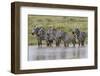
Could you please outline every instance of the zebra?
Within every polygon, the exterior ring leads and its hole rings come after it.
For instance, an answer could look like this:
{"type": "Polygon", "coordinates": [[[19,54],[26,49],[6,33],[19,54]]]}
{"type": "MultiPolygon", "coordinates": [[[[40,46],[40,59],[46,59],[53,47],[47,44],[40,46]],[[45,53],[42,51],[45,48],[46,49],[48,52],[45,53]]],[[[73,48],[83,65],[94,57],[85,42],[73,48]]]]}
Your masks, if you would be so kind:
{"type": "Polygon", "coordinates": [[[76,43],[76,38],[75,33],[72,32],[72,34],[68,34],[68,33],[58,29],[53,29],[53,33],[54,39],[56,43],[56,46],[60,46],[61,41],[63,41],[64,45],[64,47],[69,46],[70,43],[72,43],[74,47],[76,43]]]}
{"type": "Polygon", "coordinates": [[[36,27],[32,29],[32,35],[34,35],[35,34],[37,38],[39,48],[40,47],[42,47],[42,41],[45,40],[46,31],[45,30],[43,27],[36,27]]]}
{"type": "Polygon", "coordinates": [[[79,46],[84,46],[85,41],[87,36],[86,32],[79,31],[81,30],[79,28],[75,28],[74,34],[75,33],[77,37],[76,37],[78,41],[79,46]]]}
{"type": "Polygon", "coordinates": [[[36,27],[32,29],[32,35],[34,35],[35,34],[37,38],[38,44],[38,46],[42,47],[42,41],[45,41],[47,46],[52,46],[52,45],[54,38],[52,37],[54,37],[51,29],[50,31],[49,28],[47,32],[43,27],[36,27]]]}
{"type": "Polygon", "coordinates": [[[51,27],[47,30],[46,34],[47,46],[52,46],[54,39],[53,28],[51,27]]]}
{"type": "Polygon", "coordinates": [[[66,32],[62,32],[62,37],[61,38],[64,43],[64,47],[70,47],[68,46],[72,43],[75,48],[76,41],[76,37],[74,33],[72,31],[72,34],[70,34],[66,32]]]}

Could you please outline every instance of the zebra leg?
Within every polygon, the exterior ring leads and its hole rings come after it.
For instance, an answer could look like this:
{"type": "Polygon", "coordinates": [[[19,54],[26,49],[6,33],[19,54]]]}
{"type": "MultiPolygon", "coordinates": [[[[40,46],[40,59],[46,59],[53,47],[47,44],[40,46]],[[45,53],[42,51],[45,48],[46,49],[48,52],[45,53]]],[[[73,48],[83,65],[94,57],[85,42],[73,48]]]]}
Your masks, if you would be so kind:
{"type": "Polygon", "coordinates": [[[50,43],[50,48],[51,46],[51,41],[50,43]]]}
{"type": "Polygon", "coordinates": [[[73,44],[73,47],[75,47],[75,42],[71,43],[73,44]]]}
{"type": "Polygon", "coordinates": [[[42,47],[42,40],[40,40],[40,47],[42,47]]]}
{"type": "Polygon", "coordinates": [[[50,40],[48,40],[47,46],[49,47],[51,44],[50,40]]]}
{"type": "Polygon", "coordinates": [[[84,41],[83,42],[82,40],[81,45],[84,46],[84,41]]]}
{"type": "Polygon", "coordinates": [[[47,48],[49,46],[48,43],[48,41],[46,41],[47,48]]]}
{"type": "Polygon", "coordinates": [[[73,45],[75,48],[75,43],[73,45]]]}
{"type": "Polygon", "coordinates": [[[81,44],[79,41],[79,48],[81,44]]]}
{"type": "Polygon", "coordinates": [[[58,43],[57,42],[56,40],[56,47],[58,43]]]}
{"type": "Polygon", "coordinates": [[[69,47],[69,43],[67,43],[67,47],[69,47]]]}
{"type": "Polygon", "coordinates": [[[59,42],[60,41],[56,40],[56,46],[59,46],[59,42]]]}
{"type": "Polygon", "coordinates": [[[81,43],[79,40],[78,42],[79,48],[81,43]]]}
{"type": "Polygon", "coordinates": [[[74,48],[76,44],[76,39],[74,42],[74,48]]]}
{"type": "Polygon", "coordinates": [[[51,45],[50,45],[52,48],[53,40],[51,40],[51,41],[51,45]]]}
{"type": "Polygon", "coordinates": [[[58,46],[60,46],[60,38],[58,41],[58,46]]]}
{"type": "Polygon", "coordinates": [[[73,47],[75,47],[76,41],[74,40],[76,39],[72,40],[73,47]]]}
{"type": "Polygon", "coordinates": [[[50,48],[52,45],[51,46],[52,43],[50,39],[49,44],[50,48]]]}
{"type": "Polygon", "coordinates": [[[61,40],[60,38],[59,42],[59,46],[60,46],[61,40]]]}
{"type": "Polygon", "coordinates": [[[40,40],[38,40],[38,47],[40,47],[40,40]]]}
{"type": "Polygon", "coordinates": [[[64,40],[64,47],[66,47],[66,42],[64,40]]]}

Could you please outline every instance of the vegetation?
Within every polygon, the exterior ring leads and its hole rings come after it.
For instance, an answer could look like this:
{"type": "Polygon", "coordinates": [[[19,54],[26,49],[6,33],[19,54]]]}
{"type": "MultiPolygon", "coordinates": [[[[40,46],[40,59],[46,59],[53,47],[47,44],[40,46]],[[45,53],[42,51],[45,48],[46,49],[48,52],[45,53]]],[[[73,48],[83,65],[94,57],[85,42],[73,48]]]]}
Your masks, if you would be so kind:
{"type": "Polygon", "coordinates": [[[31,45],[37,44],[37,40],[35,36],[32,36],[32,29],[36,26],[41,26],[45,28],[46,29],[47,29],[51,26],[55,28],[60,29],[66,32],[70,32],[75,28],[77,27],[80,28],[81,31],[87,32],[88,20],[88,18],[86,17],[81,17],[67,16],[51,16],[37,15],[28,15],[28,44],[31,45]]]}

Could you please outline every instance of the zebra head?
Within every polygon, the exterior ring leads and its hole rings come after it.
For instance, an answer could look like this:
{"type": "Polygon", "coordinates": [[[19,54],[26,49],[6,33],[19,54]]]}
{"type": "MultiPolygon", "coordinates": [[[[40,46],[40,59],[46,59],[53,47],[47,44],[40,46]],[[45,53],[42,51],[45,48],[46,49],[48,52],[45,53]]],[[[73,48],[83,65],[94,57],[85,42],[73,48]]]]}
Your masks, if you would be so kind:
{"type": "Polygon", "coordinates": [[[36,34],[37,36],[40,29],[40,27],[34,27],[32,30],[32,35],[36,34]]]}
{"type": "Polygon", "coordinates": [[[80,37],[80,32],[79,28],[75,28],[74,34],[75,33],[78,39],[79,35],[80,37]]]}

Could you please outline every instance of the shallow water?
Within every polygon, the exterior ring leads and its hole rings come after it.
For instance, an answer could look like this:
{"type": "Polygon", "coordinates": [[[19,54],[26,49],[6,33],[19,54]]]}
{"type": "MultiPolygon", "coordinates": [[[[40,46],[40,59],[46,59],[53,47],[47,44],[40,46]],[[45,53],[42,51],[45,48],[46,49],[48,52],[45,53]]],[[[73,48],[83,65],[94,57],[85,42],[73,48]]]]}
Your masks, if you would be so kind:
{"type": "Polygon", "coordinates": [[[58,47],[50,47],[42,46],[44,47],[33,46],[29,46],[28,53],[28,59],[29,61],[36,60],[49,60],[64,59],[74,59],[87,58],[88,52],[87,48],[88,50],[87,46],[81,47],[77,47],[79,46],[74,47],[70,46],[71,47],[66,47],[66,48],[62,46],[58,47]]]}

